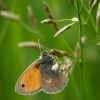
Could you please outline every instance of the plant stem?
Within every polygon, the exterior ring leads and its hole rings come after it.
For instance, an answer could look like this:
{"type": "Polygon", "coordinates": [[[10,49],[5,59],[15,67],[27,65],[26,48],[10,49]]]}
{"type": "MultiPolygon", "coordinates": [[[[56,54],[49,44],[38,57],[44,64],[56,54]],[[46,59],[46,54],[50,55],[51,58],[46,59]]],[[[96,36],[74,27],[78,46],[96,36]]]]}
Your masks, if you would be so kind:
{"type": "Polygon", "coordinates": [[[97,36],[97,34],[96,25],[94,20],[91,14],[90,16],[91,20],[96,33],[97,36]]]}
{"type": "Polygon", "coordinates": [[[81,14],[84,3],[84,0],[80,2],[82,2],[80,9],[80,12],[79,10],[80,14],[81,14]]]}
{"type": "MultiPolygon", "coordinates": [[[[81,73],[81,83],[82,81],[81,85],[82,93],[81,91],[82,95],[82,100],[86,100],[83,98],[85,97],[84,93],[84,89],[83,76],[83,61],[82,48],[81,40],[82,34],[82,29],[81,22],[80,13],[79,6],[79,2],[80,1],[76,0],[77,4],[77,13],[79,20],[79,37],[80,51],[79,60],[81,61],[79,61],[81,73]]],[[[82,9],[82,8],[81,7],[81,9],[82,9]]]]}
{"type": "Polygon", "coordinates": [[[65,40],[63,36],[61,36],[62,40],[71,53],[73,56],[73,58],[74,56],[75,58],[74,53],[73,51],[65,40]]]}
{"type": "Polygon", "coordinates": [[[96,33],[97,35],[98,32],[95,26],[96,26],[95,23],[95,22],[92,16],[87,7],[83,4],[84,2],[84,0],[83,1],[82,3],[82,0],[81,1],[81,2],[85,10],[87,11],[88,15],[86,22],[86,25],[90,17],[92,22],[92,23],[96,33]]]}
{"type": "Polygon", "coordinates": [[[83,0],[80,0],[83,5],[83,6],[88,13],[89,15],[89,11],[88,8],[82,3],[84,3],[83,0]]]}
{"type": "Polygon", "coordinates": [[[68,21],[73,21],[70,19],[62,19],[60,20],[55,20],[55,22],[59,22],[68,21]]]}
{"type": "Polygon", "coordinates": [[[25,21],[20,20],[20,23],[25,29],[34,34],[37,34],[37,32],[30,27],[25,23],[23,22],[25,21]]]}
{"type": "Polygon", "coordinates": [[[82,32],[81,20],[79,10],[79,5],[78,0],[77,1],[77,10],[79,21],[79,38],[80,50],[80,64],[82,68],[82,62],[83,58],[82,51],[82,46],[81,42],[82,32]]]}

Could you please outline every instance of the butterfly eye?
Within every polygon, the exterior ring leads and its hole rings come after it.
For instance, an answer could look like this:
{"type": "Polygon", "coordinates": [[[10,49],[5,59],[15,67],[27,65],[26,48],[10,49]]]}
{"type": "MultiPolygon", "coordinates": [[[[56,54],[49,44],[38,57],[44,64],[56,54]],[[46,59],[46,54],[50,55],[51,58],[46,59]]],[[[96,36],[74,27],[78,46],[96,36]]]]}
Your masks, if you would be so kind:
{"type": "Polygon", "coordinates": [[[25,84],[23,84],[20,86],[24,88],[25,86],[25,84]]]}

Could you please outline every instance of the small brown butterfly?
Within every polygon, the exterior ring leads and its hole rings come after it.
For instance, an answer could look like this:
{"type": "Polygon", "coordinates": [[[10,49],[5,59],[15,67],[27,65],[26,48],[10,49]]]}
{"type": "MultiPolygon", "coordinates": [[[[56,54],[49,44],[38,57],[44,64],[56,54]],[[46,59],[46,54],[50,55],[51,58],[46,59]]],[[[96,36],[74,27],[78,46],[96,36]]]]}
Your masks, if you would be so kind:
{"type": "Polygon", "coordinates": [[[18,80],[15,87],[15,91],[20,94],[27,95],[33,94],[39,91],[40,90],[41,90],[47,93],[54,94],[52,93],[57,93],[63,89],[65,87],[68,80],[68,76],[60,71],[60,69],[57,62],[56,61],[51,55],[49,55],[47,51],[43,51],[40,57],[29,66],[22,74],[18,80]]]}

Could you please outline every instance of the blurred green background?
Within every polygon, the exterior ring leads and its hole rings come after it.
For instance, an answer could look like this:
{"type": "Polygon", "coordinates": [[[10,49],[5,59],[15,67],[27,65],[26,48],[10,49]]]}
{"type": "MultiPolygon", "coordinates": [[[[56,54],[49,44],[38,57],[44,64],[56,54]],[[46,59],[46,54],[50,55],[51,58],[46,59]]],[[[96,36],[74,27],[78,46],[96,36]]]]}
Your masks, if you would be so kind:
{"type": "MultiPolygon", "coordinates": [[[[40,50],[36,49],[28,48],[20,48],[18,47],[18,43],[28,41],[33,41],[38,42],[38,39],[40,39],[40,43],[44,45],[47,49],[48,50],[54,48],[65,51],[71,53],[67,47],[66,46],[62,39],[62,35],[63,36],[65,40],[69,45],[73,51],[74,51],[76,44],[78,40],[78,24],[73,25],[73,27],[61,35],[57,37],[53,38],[54,34],[56,33],[52,25],[45,25],[40,23],[40,22],[45,19],[49,19],[44,9],[43,2],[43,0],[2,0],[3,3],[6,4],[9,9],[9,11],[19,16],[23,21],[25,23],[30,27],[32,27],[28,14],[27,7],[28,5],[32,6],[32,8],[34,15],[36,19],[38,31],[39,31],[38,35],[33,32],[29,31],[20,24],[16,22],[4,18],[4,17],[0,16],[0,100],[52,100],[82,100],[81,82],[81,78],[80,67],[78,63],[75,64],[73,72],[69,77],[69,81],[68,84],[63,91],[58,94],[47,94],[43,92],[42,91],[36,94],[28,96],[20,95],[15,92],[15,84],[18,78],[23,71],[35,60],[40,56],[40,50]]],[[[83,24],[82,27],[82,34],[86,36],[86,41],[83,48],[83,77],[84,93],[85,97],[84,100],[100,100],[100,57],[98,53],[96,48],[96,44],[95,43],[100,40],[98,39],[97,39],[95,31],[91,22],[91,20],[90,19],[87,25],[88,31],[86,29],[83,24]]],[[[73,6],[71,4],[69,0],[45,0],[51,10],[53,15],[55,19],[59,19],[72,18],[77,16],[77,12],[73,6]]],[[[59,29],[66,25],[70,23],[70,21],[68,22],[64,22],[58,23],[58,25],[59,29]]],[[[83,8],[82,14],[85,19],[87,18],[88,14],[83,8]]],[[[95,21],[96,12],[97,7],[93,13],[93,18],[95,21]]],[[[86,1],[85,4],[88,9],[88,1],[86,1]]],[[[98,50],[100,51],[99,47],[98,50]]],[[[2,10],[1,8],[0,11],[2,10]]]]}

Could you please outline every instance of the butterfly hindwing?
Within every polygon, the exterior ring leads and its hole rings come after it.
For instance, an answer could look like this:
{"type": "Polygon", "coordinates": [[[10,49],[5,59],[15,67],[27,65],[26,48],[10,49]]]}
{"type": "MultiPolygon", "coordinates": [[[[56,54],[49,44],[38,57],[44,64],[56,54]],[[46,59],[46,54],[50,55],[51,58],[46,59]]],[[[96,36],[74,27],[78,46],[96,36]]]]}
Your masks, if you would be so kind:
{"type": "Polygon", "coordinates": [[[54,94],[52,93],[57,93],[62,90],[65,86],[68,80],[68,76],[67,76],[61,72],[60,73],[59,69],[55,70],[51,70],[53,69],[49,66],[47,65],[46,65],[42,66],[42,67],[40,71],[41,71],[41,82],[42,90],[45,92],[50,93],[54,94]],[[44,66],[44,70],[43,68],[44,66]]]}

